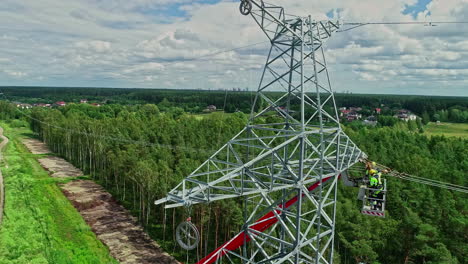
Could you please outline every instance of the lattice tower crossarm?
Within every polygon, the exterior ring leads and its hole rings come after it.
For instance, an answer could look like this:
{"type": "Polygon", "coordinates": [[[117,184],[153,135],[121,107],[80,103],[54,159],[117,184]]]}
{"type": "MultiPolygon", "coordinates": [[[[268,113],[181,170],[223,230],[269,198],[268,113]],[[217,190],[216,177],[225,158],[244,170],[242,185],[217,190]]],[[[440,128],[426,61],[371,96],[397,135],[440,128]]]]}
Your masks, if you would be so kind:
{"type": "Polygon", "coordinates": [[[245,222],[242,232],[244,239],[240,253],[230,247],[222,247],[201,263],[211,263],[242,258],[242,263],[332,263],[337,184],[339,174],[366,156],[341,129],[337,110],[328,74],[323,47],[324,42],[339,28],[339,23],[331,21],[315,21],[308,17],[287,16],[281,7],[258,1],[249,0],[253,7],[250,14],[270,40],[271,46],[247,126],[222,147],[162,199],[158,200],[156,204],[167,202],[166,208],[190,205],[237,197],[245,197],[245,222]]]}

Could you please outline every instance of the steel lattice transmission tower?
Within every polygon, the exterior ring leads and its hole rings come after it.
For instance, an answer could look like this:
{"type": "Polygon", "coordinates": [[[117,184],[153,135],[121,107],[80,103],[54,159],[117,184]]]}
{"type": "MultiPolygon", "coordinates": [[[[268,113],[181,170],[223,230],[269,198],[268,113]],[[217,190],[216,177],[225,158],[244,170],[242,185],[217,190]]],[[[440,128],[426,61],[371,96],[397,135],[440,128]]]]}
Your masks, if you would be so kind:
{"type": "Polygon", "coordinates": [[[323,44],[340,27],[338,22],[313,20],[309,17],[299,17],[286,15],[283,8],[256,0],[242,0],[241,12],[251,15],[272,43],[247,126],[164,197],[155,204],[167,202],[166,208],[185,206],[231,198],[244,198],[245,224],[239,234],[198,263],[231,262],[235,259],[242,259],[241,263],[332,263],[338,175],[366,156],[342,131],[328,74],[324,53],[323,44]]]}

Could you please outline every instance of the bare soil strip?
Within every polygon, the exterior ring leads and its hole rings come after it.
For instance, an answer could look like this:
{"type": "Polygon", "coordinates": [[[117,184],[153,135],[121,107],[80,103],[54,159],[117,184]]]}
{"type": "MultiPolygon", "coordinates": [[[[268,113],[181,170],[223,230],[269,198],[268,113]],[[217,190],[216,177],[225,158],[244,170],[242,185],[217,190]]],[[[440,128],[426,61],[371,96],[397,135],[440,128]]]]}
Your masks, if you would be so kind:
{"type": "MultiPolygon", "coordinates": [[[[1,171],[0,169],[0,227],[3,219],[3,216],[4,198],[5,197],[4,190],[3,177],[1,171]]],[[[2,138],[2,142],[0,144],[0,160],[2,160],[3,159],[2,154],[1,152],[7,143],[8,143],[9,139],[3,135],[3,128],[0,127],[0,137],[2,138]]]]}
{"type": "Polygon", "coordinates": [[[83,176],[83,173],[77,168],[65,160],[61,158],[57,157],[46,157],[44,158],[38,159],[38,160],[42,167],[49,171],[50,172],[52,177],[59,178],[63,178],[83,176]]]}
{"type": "Polygon", "coordinates": [[[172,257],[162,251],[158,244],[149,237],[137,223],[135,218],[131,216],[127,210],[120,205],[99,185],[91,181],[85,180],[76,180],[63,185],[61,187],[64,193],[78,210],[85,220],[90,226],[100,240],[109,247],[112,256],[122,263],[139,263],[143,264],[156,263],[179,263],[172,257]]]}
{"type": "MultiPolygon", "coordinates": [[[[168,264],[174,264],[179,263],[172,257],[163,251],[157,243],[150,238],[138,224],[135,218],[123,207],[116,202],[111,195],[107,192],[99,185],[89,180],[77,180],[66,183],[60,186],[63,192],[77,209],[99,239],[109,248],[111,255],[121,263],[130,264],[147,264],[151,263],[168,264]]],[[[42,166],[50,172],[52,177],[74,177],[83,175],[81,171],[63,159],[55,157],[47,157],[38,159],[42,166]]],[[[40,141],[33,139],[29,139],[22,141],[33,154],[45,154],[50,152],[46,145],[40,141]]]]}
{"type": "MultiPolygon", "coordinates": [[[[58,157],[50,156],[48,157],[40,158],[38,160],[42,167],[50,172],[51,176],[57,178],[63,178],[83,176],[83,172],[65,160],[58,157]]],[[[27,138],[22,140],[23,143],[28,149],[32,154],[46,154],[51,152],[46,145],[42,142],[36,139],[27,138]]]]}
{"type": "Polygon", "coordinates": [[[32,154],[44,154],[51,153],[51,152],[47,146],[42,142],[40,140],[29,138],[25,138],[22,142],[28,149],[32,154]]]}

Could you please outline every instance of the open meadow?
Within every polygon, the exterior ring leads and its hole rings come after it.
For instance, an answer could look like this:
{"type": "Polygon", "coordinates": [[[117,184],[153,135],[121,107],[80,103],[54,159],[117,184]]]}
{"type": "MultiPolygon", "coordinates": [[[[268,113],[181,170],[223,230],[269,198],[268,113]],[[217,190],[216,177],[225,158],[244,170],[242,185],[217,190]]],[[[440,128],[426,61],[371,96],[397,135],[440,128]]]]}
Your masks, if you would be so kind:
{"type": "Polygon", "coordinates": [[[443,135],[446,136],[451,137],[455,137],[468,138],[468,123],[439,123],[430,122],[426,127],[425,134],[429,136],[443,135]]]}

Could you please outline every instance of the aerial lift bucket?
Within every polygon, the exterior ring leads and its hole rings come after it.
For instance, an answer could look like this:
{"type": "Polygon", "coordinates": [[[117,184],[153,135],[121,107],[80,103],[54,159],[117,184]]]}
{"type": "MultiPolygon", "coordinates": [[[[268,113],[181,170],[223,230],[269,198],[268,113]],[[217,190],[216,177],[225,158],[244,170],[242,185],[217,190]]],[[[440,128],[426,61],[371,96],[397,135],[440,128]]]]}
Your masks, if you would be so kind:
{"type": "Polygon", "coordinates": [[[383,183],[383,190],[380,191],[380,195],[378,197],[374,197],[370,194],[380,190],[376,189],[370,188],[365,185],[361,186],[359,191],[358,198],[362,197],[363,204],[362,208],[361,213],[367,215],[381,217],[385,217],[385,211],[386,195],[387,189],[386,185],[386,181],[384,178],[383,183]]]}

